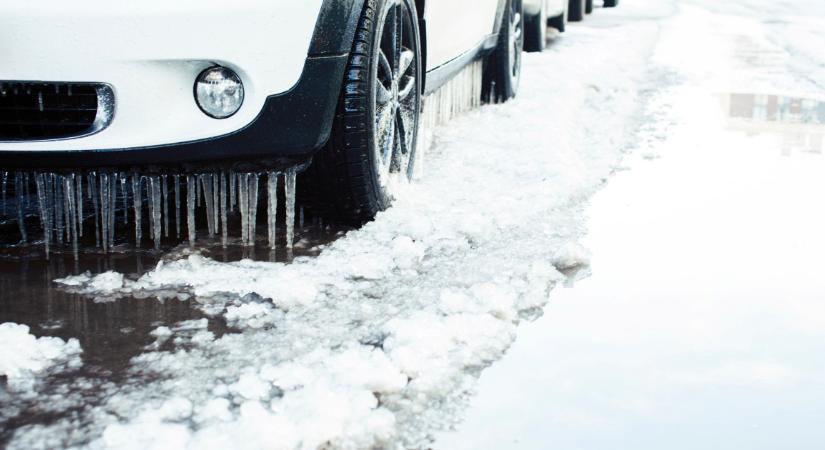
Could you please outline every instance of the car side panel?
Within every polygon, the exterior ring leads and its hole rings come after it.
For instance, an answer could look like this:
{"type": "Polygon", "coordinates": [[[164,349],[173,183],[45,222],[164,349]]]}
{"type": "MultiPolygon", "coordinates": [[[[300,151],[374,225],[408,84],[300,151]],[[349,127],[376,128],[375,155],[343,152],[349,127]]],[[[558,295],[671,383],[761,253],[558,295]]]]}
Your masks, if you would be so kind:
{"type": "Polygon", "coordinates": [[[477,47],[484,38],[494,33],[496,17],[500,0],[434,0],[426,3],[424,12],[427,25],[427,67],[431,70],[477,47]]]}
{"type": "Polygon", "coordinates": [[[523,0],[525,14],[538,14],[542,5],[546,8],[546,17],[553,17],[558,16],[564,13],[568,0],[523,0]]]}

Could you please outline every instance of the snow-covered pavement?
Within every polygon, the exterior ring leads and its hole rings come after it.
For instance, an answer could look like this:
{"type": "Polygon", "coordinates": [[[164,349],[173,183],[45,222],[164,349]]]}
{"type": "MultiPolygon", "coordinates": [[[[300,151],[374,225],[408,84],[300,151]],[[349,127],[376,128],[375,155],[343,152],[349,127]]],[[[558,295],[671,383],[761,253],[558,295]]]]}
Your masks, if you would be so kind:
{"type": "MultiPolygon", "coordinates": [[[[199,255],[171,257],[137,279],[112,272],[63,278],[63,289],[115,304],[130,296],[168,302],[191,297],[206,317],[157,327],[151,334],[155,342],[132,360],[122,380],[106,381],[72,376],[82,352],[75,341],[41,341],[50,354],[34,364],[25,359],[0,366],[5,373],[28,379],[0,392],[0,420],[21,425],[4,432],[9,449],[76,447],[99,449],[427,448],[439,432],[461,422],[480,374],[504,355],[526,322],[545,314],[544,322],[557,316],[554,287],[586,272],[591,253],[581,247],[588,201],[618,169],[634,168],[619,175],[618,181],[646,173],[655,179],[644,186],[660,203],[645,203],[644,209],[676,218],[703,195],[712,197],[735,173],[753,163],[771,183],[793,180],[803,186],[822,165],[821,155],[789,163],[781,174],[768,171],[777,164],[775,156],[760,152],[774,143],[767,137],[746,138],[724,129],[723,93],[819,94],[816,76],[793,76],[818,64],[808,42],[792,46],[769,40],[752,16],[711,14],[702,1],[623,0],[619,9],[599,11],[585,25],[573,26],[542,55],[527,54],[519,99],[472,112],[437,130],[421,177],[377,220],[327,246],[317,258],[298,258],[291,264],[245,261],[225,264],[199,255]],[[796,73],[777,67],[777,60],[740,59],[742,45],[768,49],[780,61],[793,48],[796,73]],[[28,423],[12,405],[35,398],[51,420],[28,423]],[[229,326],[229,332],[215,332],[217,322],[229,326]],[[43,383],[58,384],[58,389],[40,390],[43,383]],[[669,154],[688,155],[667,164],[669,154]]],[[[644,345],[644,324],[659,323],[662,337],[655,345],[712,345],[725,337],[701,321],[685,329],[708,332],[704,341],[692,344],[693,335],[673,333],[657,314],[670,318],[694,304],[680,291],[723,279],[736,288],[756,274],[785,273],[798,253],[764,252],[776,229],[738,227],[760,217],[743,213],[738,222],[718,218],[744,211],[757,211],[761,201],[773,198],[777,217],[788,217],[814,202],[819,183],[794,205],[785,204],[763,185],[759,199],[737,183],[738,189],[716,200],[699,227],[684,229],[692,222],[663,223],[654,242],[646,241],[624,211],[602,213],[613,246],[591,242],[598,234],[595,222],[590,242],[597,273],[610,272],[621,279],[642,273],[646,280],[609,286],[625,293],[626,302],[563,308],[569,320],[551,326],[592,341],[644,345]],[[715,277],[675,280],[647,250],[666,251],[692,250],[691,268],[703,264],[715,277]],[[726,277],[717,254],[724,240],[696,237],[721,231],[740,234],[727,257],[750,255],[747,277],[726,277]],[[682,300],[674,305],[635,295],[654,285],[682,300]],[[614,258],[614,265],[599,266],[601,248],[614,258]],[[761,252],[742,253],[760,238],[761,252]],[[632,269],[646,264],[660,270],[639,272],[632,269]]],[[[544,379],[513,377],[509,359],[489,370],[503,374],[498,387],[482,384],[480,402],[504,385],[521,387],[513,393],[550,393],[542,401],[552,404],[557,393],[570,407],[558,410],[565,430],[587,429],[592,399],[577,389],[613,388],[604,378],[597,387],[580,385],[596,374],[613,371],[630,378],[640,366],[611,359],[602,367],[585,358],[554,369],[570,389],[548,392],[544,379]]],[[[745,372],[760,381],[784,380],[785,368],[769,358],[743,358],[684,374],[696,385],[745,372]]],[[[445,436],[435,446],[481,448],[475,424],[494,434],[506,418],[525,415],[523,405],[509,405],[491,419],[473,410],[464,435],[445,436]]],[[[730,290],[719,313],[755,321],[736,307],[749,307],[747,293],[730,290]]],[[[817,323],[802,296],[794,305],[815,337],[817,323]]],[[[574,354],[590,347],[562,337],[550,348],[574,354]]],[[[2,328],[32,346],[42,343],[20,327],[2,328]]],[[[643,410],[651,405],[624,392],[628,410],[643,410]]],[[[612,186],[599,198],[611,208],[623,204],[623,195],[610,196],[612,186]]],[[[825,289],[806,276],[803,291],[821,296],[825,289]]],[[[796,229],[812,233],[822,217],[814,215],[796,229]]],[[[529,448],[549,448],[554,436],[541,435],[529,448]]],[[[532,336],[540,321],[527,328],[527,342],[547,344],[532,336]]],[[[539,424],[548,410],[530,408],[539,424]]],[[[811,19],[800,33],[817,35],[811,19]]],[[[766,178],[735,177],[759,186],[766,178]]],[[[543,346],[524,350],[544,356],[543,346]]],[[[0,351],[9,351],[10,340],[2,340],[0,351]]],[[[813,274],[811,263],[797,273],[813,274]]],[[[737,351],[739,340],[723,348],[737,351]]]]}
{"type": "Polygon", "coordinates": [[[672,74],[674,82],[651,100],[646,108],[659,117],[640,131],[639,148],[624,160],[626,169],[592,200],[584,245],[592,251],[592,277],[552,293],[544,317],[519,329],[518,339],[505,358],[483,374],[465,421],[456,432],[441,434],[435,449],[584,449],[820,449],[825,445],[825,432],[820,424],[825,414],[825,283],[820,260],[825,252],[825,213],[821,205],[825,184],[825,77],[825,30],[812,25],[825,23],[825,9],[817,2],[796,2],[793,8],[761,8],[766,2],[709,2],[681,1],[679,13],[663,22],[662,35],[651,62],[672,74]],[[804,58],[805,47],[818,49],[804,58]]]}

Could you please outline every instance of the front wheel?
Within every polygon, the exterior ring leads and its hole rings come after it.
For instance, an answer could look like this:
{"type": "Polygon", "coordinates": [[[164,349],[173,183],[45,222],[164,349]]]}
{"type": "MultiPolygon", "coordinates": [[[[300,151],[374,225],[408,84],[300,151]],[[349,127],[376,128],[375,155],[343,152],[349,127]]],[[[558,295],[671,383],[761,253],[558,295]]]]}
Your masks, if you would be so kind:
{"type": "Polygon", "coordinates": [[[484,88],[482,92],[483,99],[492,103],[504,102],[516,96],[520,82],[521,74],[522,55],[524,47],[524,25],[522,0],[508,0],[505,9],[499,34],[497,47],[485,62],[482,84],[484,88]]]}
{"type": "Polygon", "coordinates": [[[340,216],[346,220],[357,223],[373,219],[378,212],[390,206],[395,188],[409,181],[413,172],[421,106],[421,53],[420,38],[414,0],[367,0],[359,22],[346,73],[339,106],[329,145],[317,155],[311,176],[323,184],[323,196],[332,199],[340,216]]]}
{"type": "Polygon", "coordinates": [[[586,14],[591,14],[593,11],[594,6],[593,1],[594,0],[586,0],[585,11],[586,14]]]}
{"type": "Polygon", "coordinates": [[[616,7],[618,4],[619,0],[604,0],[604,7],[616,7]]]}

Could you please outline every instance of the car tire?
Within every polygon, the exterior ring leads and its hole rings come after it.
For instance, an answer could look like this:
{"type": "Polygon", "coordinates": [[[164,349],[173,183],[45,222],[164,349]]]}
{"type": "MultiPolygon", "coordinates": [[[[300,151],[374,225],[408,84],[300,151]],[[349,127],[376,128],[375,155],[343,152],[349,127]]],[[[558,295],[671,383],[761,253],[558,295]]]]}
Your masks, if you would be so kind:
{"type": "Polygon", "coordinates": [[[522,0],[507,0],[496,47],[492,54],[484,61],[485,67],[483,71],[482,87],[482,99],[491,103],[502,103],[516,96],[519,87],[521,75],[522,54],[524,47],[524,30],[525,24],[522,5],[522,0]]]}
{"type": "Polygon", "coordinates": [[[567,9],[565,9],[564,13],[554,17],[548,18],[548,25],[556,29],[560,32],[566,32],[566,26],[568,18],[567,15],[567,9]]]}
{"type": "Polygon", "coordinates": [[[568,11],[568,21],[573,22],[578,22],[583,20],[585,15],[586,4],[586,0],[569,0],[568,11]]]}
{"type": "Polygon", "coordinates": [[[532,15],[527,15],[525,18],[524,30],[525,36],[524,45],[524,49],[529,52],[542,52],[546,48],[548,21],[546,13],[546,8],[542,5],[538,14],[532,15]]]}
{"type": "Polygon", "coordinates": [[[585,11],[586,14],[591,14],[593,11],[594,5],[593,0],[586,0],[585,11]]]}
{"type": "Polygon", "coordinates": [[[615,7],[618,5],[619,1],[620,0],[604,0],[604,7],[607,8],[611,7],[615,7]]]}
{"type": "Polygon", "coordinates": [[[338,108],[329,143],[316,157],[306,176],[322,192],[315,194],[332,202],[332,208],[340,219],[348,223],[359,224],[373,219],[377,213],[389,207],[393,199],[393,189],[399,183],[408,182],[413,172],[421,106],[422,84],[422,57],[417,15],[414,0],[366,0],[356,33],[345,76],[338,108]]]}

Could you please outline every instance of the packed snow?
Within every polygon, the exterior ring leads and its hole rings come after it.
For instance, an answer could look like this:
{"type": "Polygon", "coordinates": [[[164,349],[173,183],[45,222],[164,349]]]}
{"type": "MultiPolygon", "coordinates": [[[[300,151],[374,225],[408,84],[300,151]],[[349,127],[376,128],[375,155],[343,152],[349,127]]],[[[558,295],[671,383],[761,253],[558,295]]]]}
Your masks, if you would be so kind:
{"type": "MultiPolygon", "coordinates": [[[[646,103],[646,118],[633,152],[621,165],[631,170],[617,175],[592,201],[584,244],[593,250],[593,277],[571,289],[555,292],[543,318],[520,329],[518,339],[505,358],[483,374],[473,404],[457,431],[439,434],[434,449],[570,448],[598,450],[616,448],[688,450],[701,448],[748,449],[818,449],[825,440],[821,420],[825,412],[825,351],[825,282],[820,261],[825,250],[825,214],[820,206],[825,186],[823,81],[825,77],[825,5],[821,2],[681,0],[677,13],[661,19],[661,34],[650,62],[651,69],[667,75],[646,103]],[[737,106],[730,98],[745,99],[737,106]]],[[[575,262],[579,243],[557,252],[557,266],[569,256],[575,262]]]]}
{"type": "Polygon", "coordinates": [[[402,188],[393,207],[362,228],[327,246],[317,258],[298,258],[289,264],[249,261],[222,263],[197,254],[168,259],[136,279],[116,273],[84,274],[57,280],[69,291],[112,302],[126,296],[155,297],[163,301],[192,297],[207,316],[230,325],[229,333],[214,333],[207,319],[159,328],[152,333],[155,342],[132,360],[128,379],[116,386],[106,385],[102,403],[85,408],[80,417],[17,429],[8,445],[10,449],[34,449],[58,446],[118,449],[187,448],[426,448],[434,433],[459,421],[480,372],[502,357],[515,339],[520,322],[539,316],[551,290],[566,278],[561,271],[588,265],[590,255],[576,242],[581,235],[584,203],[616,170],[645,118],[642,105],[661,74],[652,74],[647,64],[659,31],[656,22],[637,19],[642,5],[619,8],[615,27],[573,27],[545,53],[526,55],[520,96],[510,103],[483,107],[434,130],[424,169],[414,184],[402,188]]]}

